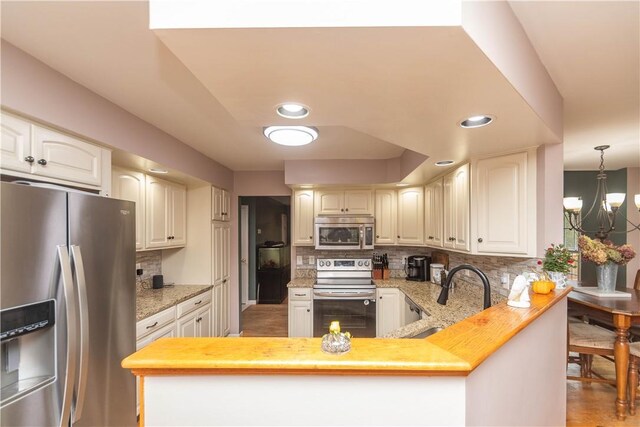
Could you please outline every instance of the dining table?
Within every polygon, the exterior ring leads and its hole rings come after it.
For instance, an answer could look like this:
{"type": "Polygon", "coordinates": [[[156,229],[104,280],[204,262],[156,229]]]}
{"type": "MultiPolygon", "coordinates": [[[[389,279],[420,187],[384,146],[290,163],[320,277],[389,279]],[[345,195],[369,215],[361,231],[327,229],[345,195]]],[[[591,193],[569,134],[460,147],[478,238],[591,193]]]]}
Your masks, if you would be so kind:
{"type": "Polygon", "coordinates": [[[574,289],[568,296],[568,307],[571,315],[585,315],[590,319],[610,325],[615,328],[616,337],[614,345],[614,360],[615,364],[617,397],[615,403],[616,415],[619,420],[625,420],[629,404],[627,393],[627,378],[630,352],[629,347],[629,330],[632,325],[640,325],[640,290],[626,288],[623,292],[630,293],[632,297],[600,297],[580,292],[574,289]]]}

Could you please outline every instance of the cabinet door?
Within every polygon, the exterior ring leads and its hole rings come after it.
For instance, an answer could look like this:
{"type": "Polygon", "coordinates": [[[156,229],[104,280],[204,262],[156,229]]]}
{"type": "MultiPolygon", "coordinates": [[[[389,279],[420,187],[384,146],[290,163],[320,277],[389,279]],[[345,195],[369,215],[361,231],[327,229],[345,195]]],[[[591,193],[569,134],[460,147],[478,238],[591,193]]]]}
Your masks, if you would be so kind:
{"type": "Polygon", "coordinates": [[[305,245],[314,245],[314,194],[313,190],[294,191],[293,210],[293,241],[294,245],[304,246],[305,245]]]}
{"type": "Polygon", "coordinates": [[[224,246],[224,228],[222,224],[215,223],[213,226],[212,246],[213,244],[212,253],[213,258],[212,261],[212,273],[213,277],[212,280],[214,285],[218,285],[221,284],[224,277],[224,268],[223,270],[224,258],[223,252],[224,246]]]}
{"type": "Polygon", "coordinates": [[[225,337],[229,335],[230,331],[230,283],[228,279],[224,279],[222,284],[221,295],[222,304],[221,309],[221,336],[225,337]]]}
{"type": "Polygon", "coordinates": [[[504,253],[523,254],[527,253],[527,238],[528,212],[526,203],[527,179],[527,153],[525,152],[478,161],[474,173],[474,198],[476,202],[477,216],[477,250],[481,253],[504,253]]]}
{"type": "Polygon", "coordinates": [[[212,318],[212,327],[211,336],[219,337],[222,336],[221,319],[222,321],[222,285],[220,284],[214,286],[213,291],[212,318]]]}
{"type": "Polygon", "coordinates": [[[196,317],[197,329],[197,337],[212,337],[212,306],[209,304],[197,311],[196,317]]]}
{"type": "Polygon", "coordinates": [[[344,213],[349,214],[354,214],[369,215],[373,214],[373,192],[368,190],[349,190],[344,192],[344,213]]]}
{"type": "Polygon", "coordinates": [[[212,219],[218,221],[223,221],[223,190],[212,186],[212,219]]]}
{"type": "Polygon", "coordinates": [[[103,149],[97,146],[39,126],[33,126],[33,155],[35,159],[33,172],[38,175],[91,185],[100,186],[102,182],[102,153],[103,149]]]}
{"type": "Polygon", "coordinates": [[[136,249],[144,249],[145,237],[145,174],[138,172],[125,170],[117,168],[112,168],[112,197],[118,199],[127,200],[135,202],[136,228],[135,238],[136,240],[136,249]]]}
{"type": "Polygon", "coordinates": [[[459,250],[470,251],[469,211],[470,209],[469,202],[469,165],[467,164],[460,167],[454,172],[453,181],[454,205],[455,211],[454,215],[455,225],[455,235],[454,248],[459,250]]]}
{"type": "Polygon", "coordinates": [[[230,278],[230,225],[225,225],[222,229],[223,238],[222,245],[222,269],[223,281],[230,278]]]}
{"type": "Polygon", "coordinates": [[[425,243],[430,246],[439,247],[443,246],[443,203],[443,179],[439,179],[425,186],[425,230],[426,238],[425,243]]]}
{"type": "Polygon", "coordinates": [[[344,214],[344,191],[316,191],[315,206],[315,215],[339,215],[344,214]]]}
{"type": "Polygon", "coordinates": [[[198,312],[194,311],[183,316],[177,320],[177,331],[178,337],[198,337],[197,325],[198,312]]]}
{"type": "Polygon", "coordinates": [[[230,194],[227,190],[222,190],[222,220],[225,221],[230,221],[231,215],[231,205],[230,194]]]}
{"type": "Polygon", "coordinates": [[[396,244],[396,239],[397,211],[396,190],[377,190],[375,194],[375,220],[376,244],[396,244]]]}
{"type": "Polygon", "coordinates": [[[312,337],[313,333],[312,322],[311,301],[298,301],[294,300],[289,302],[288,307],[289,314],[288,312],[289,322],[288,320],[289,337],[312,337]]]}
{"type": "Polygon", "coordinates": [[[381,288],[377,290],[377,304],[376,308],[377,322],[377,329],[376,336],[381,337],[401,327],[401,306],[400,290],[393,288],[381,288]]]}
{"type": "Polygon", "coordinates": [[[27,162],[29,156],[32,156],[31,145],[31,124],[15,117],[2,113],[0,117],[1,152],[0,155],[0,168],[27,173],[31,173],[32,165],[36,163],[34,158],[32,162],[27,162]]]}
{"type": "Polygon", "coordinates": [[[398,244],[420,245],[424,243],[424,189],[421,187],[403,189],[398,192],[398,231],[397,240],[398,244]]]}
{"type": "Polygon", "coordinates": [[[169,219],[169,189],[166,182],[147,175],[146,178],[146,227],[146,237],[145,244],[146,248],[163,247],[169,246],[169,227],[168,223],[169,219]]]}
{"type": "Polygon", "coordinates": [[[444,231],[443,238],[443,247],[453,249],[455,246],[455,238],[453,237],[455,234],[455,218],[454,195],[453,174],[448,174],[443,179],[443,198],[444,202],[443,217],[443,227],[444,231]]]}
{"type": "Polygon", "coordinates": [[[170,194],[169,215],[169,235],[170,239],[169,244],[172,246],[182,246],[186,244],[186,200],[187,194],[186,189],[184,186],[177,184],[172,184],[167,188],[170,194]]]}

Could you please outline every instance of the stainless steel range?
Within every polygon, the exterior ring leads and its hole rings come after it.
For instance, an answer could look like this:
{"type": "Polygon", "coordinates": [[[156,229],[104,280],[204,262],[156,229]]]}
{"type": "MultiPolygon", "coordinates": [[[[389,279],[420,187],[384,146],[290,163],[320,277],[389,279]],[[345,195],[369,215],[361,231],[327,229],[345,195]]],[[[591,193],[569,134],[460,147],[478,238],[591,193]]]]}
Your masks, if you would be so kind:
{"type": "Polygon", "coordinates": [[[328,332],[331,321],[339,321],[343,331],[348,331],[355,337],[376,337],[376,309],[375,286],[371,278],[372,264],[371,259],[317,259],[317,280],[314,286],[314,337],[319,337],[328,332]]]}

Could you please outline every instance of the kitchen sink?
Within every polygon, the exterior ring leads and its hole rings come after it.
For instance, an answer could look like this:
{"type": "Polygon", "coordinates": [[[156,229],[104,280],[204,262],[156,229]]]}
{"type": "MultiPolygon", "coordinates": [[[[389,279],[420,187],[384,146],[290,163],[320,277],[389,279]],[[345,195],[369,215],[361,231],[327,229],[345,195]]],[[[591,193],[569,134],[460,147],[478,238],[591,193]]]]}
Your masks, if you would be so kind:
{"type": "Polygon", "coordinates": [[[405,338],[419,339],[423,339],[428,337],[444,329],[440,327],[433,327],[421,332],[421,333],[411,337],[407,337],[405,338]]]}

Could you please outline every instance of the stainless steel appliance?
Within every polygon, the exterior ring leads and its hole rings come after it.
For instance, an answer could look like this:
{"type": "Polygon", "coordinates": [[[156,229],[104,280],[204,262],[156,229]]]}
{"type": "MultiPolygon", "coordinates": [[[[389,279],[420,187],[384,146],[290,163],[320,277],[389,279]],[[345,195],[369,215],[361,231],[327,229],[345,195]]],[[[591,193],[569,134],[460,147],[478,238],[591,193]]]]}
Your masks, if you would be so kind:
{"type": "Polygon", "coordinates": [[[372,264],[370,259],[317,259],[317,280],[314,286],[313,299],[314,337],[319,337],[328,332],[331,321],[340,321],[342,331],[348,331],[355,337],[376,337],[376,311],[375,286],[371,278],[372,264]]]}
{"type": "Polygon", "coordinates": [[[426,256],[414,256],[408,256],[405,266],[406,280],[413,281],[428,281],[430,277],[430,266],[431,258],[426,256]]]}
{"type": "Polygon", "coordinates": [[[2,323],[1,348],[1,391],[0,414],[3,425],[20,426],[136,426],[135,378],[120,366],[121,360],[135,351],[135,203],[66,190],[43,188],[3,182],[1,186],[1,311],[2,323]]]}
{"type": "Polygon", "coordinates": [[[316,237],[315,248],[323,250],[351,250],[374,249],[374,217],[326,217],[315,217],[315,235],[316,237]]]}

